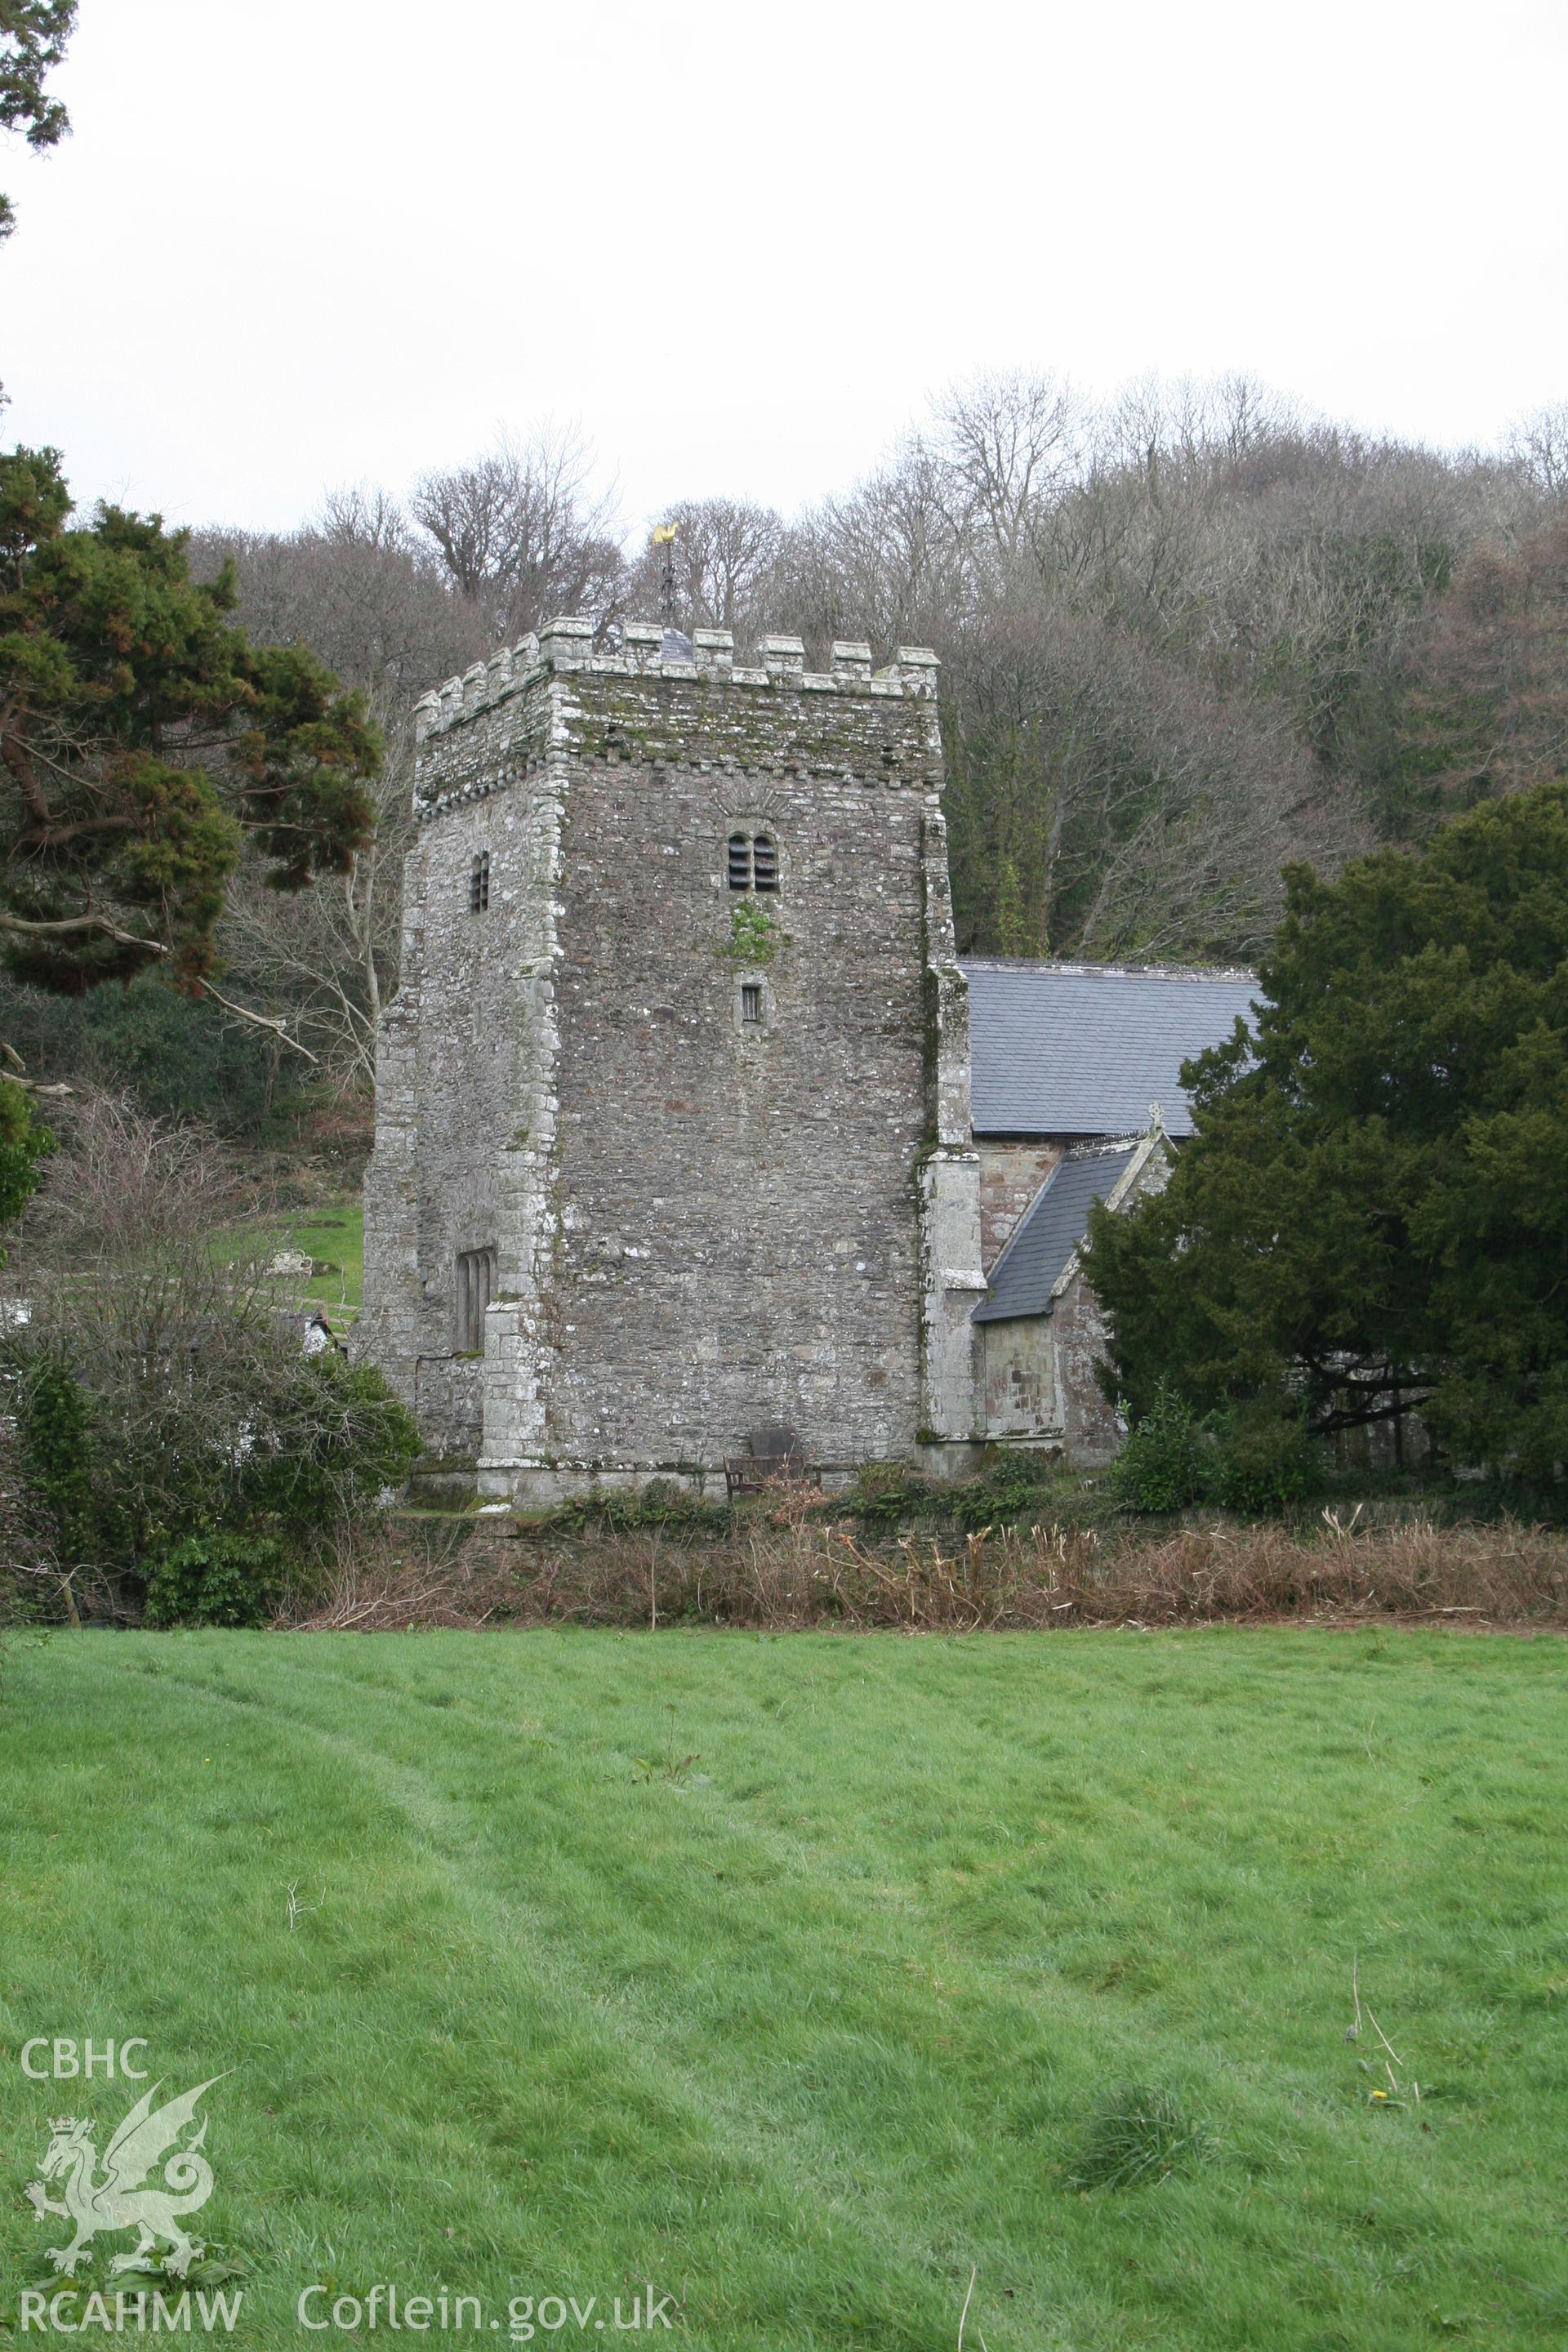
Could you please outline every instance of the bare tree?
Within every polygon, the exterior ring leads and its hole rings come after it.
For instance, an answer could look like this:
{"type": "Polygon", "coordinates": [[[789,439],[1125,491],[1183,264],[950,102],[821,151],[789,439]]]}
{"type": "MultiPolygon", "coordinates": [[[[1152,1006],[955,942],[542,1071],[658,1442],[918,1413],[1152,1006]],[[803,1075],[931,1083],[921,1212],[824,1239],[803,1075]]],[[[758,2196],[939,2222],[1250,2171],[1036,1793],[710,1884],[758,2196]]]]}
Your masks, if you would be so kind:
{"type": "Polygon", "coordinates": [[[1519,421],[1510,436],[1509,450],[1539,490],[1549,499],[1556,501],[1568,493],[1568,401],[1548,404],[1519,421]]]}
{"type": "Polygon", "coordinates": [[[1568,512],[1559,506],[1552,520],[1511,549],[1479,547],[1466,558],[1408,665],[1402,731],[1436,812],[1481,796],[1521,790],[1568,772],[1568,512]]]}
{"type": "Polygon", "coordinates": [[[382,1004],[395,985],[401,919],[401,870],[412,822],[412,700],[431,681],[466,667],[491,649],[486,615],[458,591],[396,506],[381,492],[361,487],[329,497],[315,525],[290,537],[205,538],[198,549],[204,564],[215,569],[226,552],[235,554],[240,567],[242,618],[258,641],[311,643],[347,682],[361,687],[387,742],[387,759],[376,786],[375,836],[344,873],[291,898],[269,890],[254,862],[237,876],[220,940],[238,994],[282,1024],[287,1038],[316,1057],[334,1083],[368,1094],[373,1080],[374,1028],[382,1004]]]}
{"type": "Polygon", "coordinates": [[[510,642],[557,613],[589,614],[605,623],[615,615],[625,592],[626,564],[616,534],[614,498],[593,491],[593,451],[571,431],[547,426],[523,444],[503,436],[495,449],[465,466],[425,474],[410,502],[414,520],[433,544],[456,590],[485,616],[492,643],[510,642]]]}
{"type": "Polygon", "coordinates": [[[357,856],[350,871],[289,900],[268,890],[263,877],[248,863],[235,880],[220,938],[231,973],[242,991],[279,1022],[287,1039],[312,1056],[338,1088],[367,1097],[374,1087],[375,1032],[383,1004],[396,987],[402,870],[413,828],[410,801],[411,750],[405,720],[399,719],[395,750],[378,797],[377,830],[370,848],[357,856]]]}
{"type": "Polygon", "coordinates": [[[947,644],[973,604],[971,553],[954,515],[954,486],[940,457],[925,443],[909,442],[889,465],[865,478],[852,491],[809,510],[785,536],[774,571],[773,591],[777,610],[820,654],[834,637],[868,638],[879,657],[887,659],[900,642],[947,644]]]}
{"type": "Polygon", "coordinates": [[[967,659],[954,725],[951,806],[954,877],[963,943],[1018,954],[1253,957],[1268,940],[1279,905],[1281,864],[1305,854],[1331,866],[1362,839],[1353,824],[1335,818],[1319,775],[1281,705],[1219,698],[1200,681],[1094,618],[1063,613],[1047,602],[1017,602],[992,614],[983,640],[967,659]]]}
{"type": "MultiPolygon", "coordinates": [[[[677,527],[672,552],[677,618],[687,627],[731,629],[745,643],[770,627],[775,617],[769,608],[769,595],[784,535],[784,520],[774,510],[750,501],[713,498],[679,502],[664,510],[664,520],[677,527]]],[[[649,614],[658,612],[663,576],[663,552],[650,544],[628,577],[626,609],[649,614]]]]}
{"type": "Polygon", "coordinates": [[[1083,457],[1081,405],[1068,382],[1052,373],[984,375],[952,389],[935,406],[933,436],[936,454],[958,496],[957,528],[971,534],[978,528],[1004,562],[1016,559],[1030,544],[1037,518],[1057,502],[1063,489],[1080,476],[1083,457]]]}
{"type": "Polygon", "coordinates": [[[361,485],[331,494],[315,521],[288,535],[203,531],[193,541],[192,562],[197,576],[215,576],[226,555],[236,561],[241,594],[237,616],[256,640],[275,644],[310,642],[342,678],[374,694],[413,697],[436,678],[461,669],[490,649],[483,620],[455,587],[445,567],[385,493],[361,485]]]}

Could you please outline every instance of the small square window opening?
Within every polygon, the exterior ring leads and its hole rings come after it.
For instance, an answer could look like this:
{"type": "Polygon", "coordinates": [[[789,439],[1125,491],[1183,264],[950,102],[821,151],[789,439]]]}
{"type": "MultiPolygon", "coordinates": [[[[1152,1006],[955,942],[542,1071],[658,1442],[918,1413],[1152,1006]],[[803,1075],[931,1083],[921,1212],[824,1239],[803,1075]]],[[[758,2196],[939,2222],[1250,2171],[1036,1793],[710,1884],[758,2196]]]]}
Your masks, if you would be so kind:
{"type": "Polygon", "coordinates": [[[761,982],[744,982],[741,991],[741,1017],[743,1025],[759,1027],[763,1024],[763,994],[761,982]]]}

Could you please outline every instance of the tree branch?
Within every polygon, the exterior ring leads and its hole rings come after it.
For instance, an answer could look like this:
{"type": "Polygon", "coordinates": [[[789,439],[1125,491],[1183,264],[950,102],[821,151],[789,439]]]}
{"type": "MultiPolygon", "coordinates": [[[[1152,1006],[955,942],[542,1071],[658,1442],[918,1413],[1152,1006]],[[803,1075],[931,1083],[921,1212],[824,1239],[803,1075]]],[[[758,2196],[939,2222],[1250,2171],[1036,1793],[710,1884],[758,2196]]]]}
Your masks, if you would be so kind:
{"type": "Polygon", "coordinates": [[[141,818],[125,815],[106,815],[101,817],[79,819],[64,825],[40,824],[24,836],[22,845],[26,853],[58,848],[85,835],[132,832],[142,829],[141,818]]]}
{"type": "Polygon", "coordinates": [[[50,812],[33,772],[27,748],[15,727],[7,726],[0,738],[0,757],[12,775],[26,803],[38,824],[46,825],[49,823],[50,812]]]}
{"type": "Polygon", "coordinates": [[[23,919],[0,906],[0,932],[24,938],[38,938],[80,936],[95,933],[108,937],[117,943],[133,946],[153,956],[165,956],[170,950],[155,940],[123,930],[110,916],[93,914],[49,920],[23,919]]]}
{"type": "Polygon", "coordinates": [[[284,1022],[254,1012],[227,999],[207,980],[200,983],[201,994],[211,997],[227,1013],[237,1019],[269,1032],[313,1065],[317,1065],[318,1057],[289,1033],[284,1022]]]}

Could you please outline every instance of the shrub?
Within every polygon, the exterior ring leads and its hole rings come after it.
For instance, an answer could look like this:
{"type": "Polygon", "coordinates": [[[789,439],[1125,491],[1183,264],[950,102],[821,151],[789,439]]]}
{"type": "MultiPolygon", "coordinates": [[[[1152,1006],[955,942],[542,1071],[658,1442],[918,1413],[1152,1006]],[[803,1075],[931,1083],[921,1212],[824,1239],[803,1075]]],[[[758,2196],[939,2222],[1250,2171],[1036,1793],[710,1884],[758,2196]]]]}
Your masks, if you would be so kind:
{"type": "Polygon", "coordinates": [[[364,1524],[405,1481],[420,1445],[413,1421],[376,1372],[333,1356],[302,1357],[294,1333],[241,1322],[237,1330],[205,1333],[194,1351],[79,1353],[69,1331],[50,1330],[47,1352],[29,1361],[30,1334],[11,1337],[9,1353],[17,1363],[18,1482],[62,1570],[87,1569],[119,1613],[145,1610],[148,1622],[251,1624],[266,1617],[288,1570],[304,1579],[346,1524],[364,1524]]]}
{"type": "Polygon", "coordinates": [[[36,1511],[51,1534],[58,1555],[68,1563],[81,1559],[89,1540],[93,1512],[89,1464],[90,1412],[87,1393],[66,1361],[50,1352],[38,1359],[16,1385],[16,1415],[23,1481],[36,1511]]]}
{"type": "MultiPolygon", "coordinates": [[[[0,1222],[7,1222],[18,1215],[39,1184],[39,1163],[56,1148],[53,1134],[37,1121],[28,1094],[9,1078],[0,1078],[0,1222]]],[[[0,1248],[0,1263],[4,1263],[5,1250],[0,1248]]]]}
{"type": "Polygon", "coordinates": [[[656,1477],[636,1489],[605,1487],[569,1497],[548,1515],[547,1524],[564,1532],[601,1531],[609,1534],[669,1528],[719,1534],[729,1528],[732,1516],[727,1502],[704,1498],[668,1477],[656,1477]]]}
{"type": "Polygon", "coordinates": [[[216,1002],[184,997],[150,971],[123,987],[99,988],[77,998],[53,997],[0,976],[0,1007],[7,1040],[18,1049],[35,1076],[58,1076],[130,1094],[144,1117],[203,1122],[234,1138],[261,1136],[299,1103],[274,1073],[275,1045],[262,1032],[226,1020],[216,1002]]]}
{"type": "Polygon", "coordinates": [[[1215,1444],[1206,1466],[1208,1492],[1214,1501],[1228,1510],[1251,1517],[1275,1513],[1315,1491],[1322,1482],[1321,1452],[1300,1417],[1283,1398],[1268,1397],[1247,1403],[1226,1405],[1208,1419],[1215,1444]]]}
{"type": "Polygon", "coordinates": [[[1277,1522],[1152,1531],[1122,1523],[1098,1529],[1048,1522],[963,1539],[870,1540],[841,1521],[781,1518],[765,1513],[739,1516],[728,1535],[571,1532],[557,1520],[518,1525],[500,1518],[406,1522],[345,1549],[314,1594],[289,1590],[306,1623],[359,1628],[567,1622],[630,1627],[681,1621],[781,1630],[834,1625],[945,1631],[1070,1627],[1415,1617],[1423,1622],[1568,1628],[1568,1536],[1515,1523],[1440,1526],[1429,1517],[1365,1528],[1325,1515],[1314,1528],[1287,1530],[1277,1522]]]}
{"type": "Polygon", "coordinates": [[[1159,1382],[1150,1410],[1133,1424],[1110,1473],[1111,1491],[1127,1507],[1143,1514],[1180,1510],[1202,1496],[1206,1481],[1205,1448],[1190,1408],[1165,1381],[1159,1382]]]}
{"type": "Polygon", "coordinates": [[[274,1535],[206,1533],[186,1537],[169,1549],[154,1568],[148,1582],[143,1622],[151,1626],[201,1625],[247,1627],[266,1622],[288,1582],[284,1544],[274,1535]]]}
{"type": "Polygon", "coordinates": [[[1032,1452],[1004,1452],[992,1466],[977,1477],[954,1484],[940,1502],[941,1515],[965,1531],[1009,1525],[1037,1514],[1057,1473],[1051,1458],[1032,1452]]]}
{"type": "Polygon", "coordinates": [[[876,1461],[859,1465],[854,1487],[846,1496],[834,1497],[835,1510],[868,1528],[894,1528],[910,1518],[926,1516],[934,1507],[937,1489],[905,1465],[897,1461],[876,1461]]]}
{"type": "Polygon", "coordinates": [[[142,1120],[121,1103],[87,1103],[23,1235],[30,1320],[5,1327],[0,1347],[17,1400],[15,1468],[32,1515],[47,1528],[58,1570],[89,1571],[84,1582],[114,1614],[135,1615],[150,1604],[159,1622],[198,1613],[209,1622],[254,1622],[284,1567],[306,1582],[346,1523],[366,1521],[405,1481],[420,1446],[416,1425],[377,1372],[327,1351],[309,1357],[261,1263],[237,1262],[213,1240],[245,1211],[231,1169],[209,1139],[142,1120]]]}
{"type": "Polygon", "coordinates": [[[365,1364],[353,1365],[333,1351],[303,1357],[290,1337],[289,1352],[272,1360],[257,1383],[258,1430],[237,1469],[236,1499],[241,1508],[276,1521],[300,1545],[309,1546],[313,1534],[341,1519],[362,1520],[405,1486],[422,1446],[416,1425],[376,1369],[365,1364]]]}

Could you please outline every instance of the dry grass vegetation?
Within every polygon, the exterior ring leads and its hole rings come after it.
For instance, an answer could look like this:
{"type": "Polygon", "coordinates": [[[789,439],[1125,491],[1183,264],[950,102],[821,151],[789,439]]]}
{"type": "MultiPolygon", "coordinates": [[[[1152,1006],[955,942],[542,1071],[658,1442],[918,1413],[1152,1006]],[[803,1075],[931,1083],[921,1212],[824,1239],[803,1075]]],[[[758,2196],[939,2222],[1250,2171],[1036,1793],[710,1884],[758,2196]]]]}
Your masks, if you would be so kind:
{"type": "Polygon", "coordinates": [[[1199,1524],[1163,1533],[1053,1523],[879,1538],[823,1515],[819,1496],[790,1494],[717,1531],[659,1526],[626,1529],[529,1528],[504,1521],[397,1521],[379,1544],[344,1555],[328,1590],[302,1622],[311,1629],[377,1629],[556,1622],[634,1626],[703,1622],[771,1630],[825,1628],[947,1632],[1232,1622],[1416,1621],[1441,1626],[1568,1627],[1568,1535],[1513,1521],[1442,1527],[1424,1516],[1368,1527],[1357,1511],[1327,1510],[1305,1526],[1199,1524]]]}

